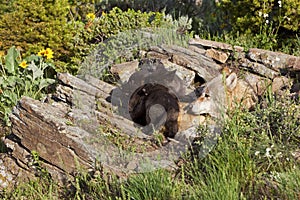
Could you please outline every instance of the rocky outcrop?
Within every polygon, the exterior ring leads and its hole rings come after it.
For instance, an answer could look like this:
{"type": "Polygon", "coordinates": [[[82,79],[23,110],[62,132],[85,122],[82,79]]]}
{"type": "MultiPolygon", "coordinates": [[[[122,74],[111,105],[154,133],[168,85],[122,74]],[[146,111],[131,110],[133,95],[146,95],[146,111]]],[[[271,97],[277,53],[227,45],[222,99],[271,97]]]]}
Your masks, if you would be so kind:
{"type": "MultiPolygon", "coordinates": [[[[166,145],[161,147],[158,140],[145,134],[129,119],[116,113],[115,108],[110,101],[111,95],[116,86],[97,79],[90,75],[79,78],[66,74],[57,74],[58,83],[55,92],[42,101],[34,100],[28,97],[23,97],[14,109],[10,118],[12,123],[11,134],[2,139],[7,148],[7,153],[0,155],[0,187],[5,187],[16,184],[20,181],[33,179],[42,167],[50,174],[52,178],[61,183],[65,183],[78,169],[95,170],[95,163],[100,163],[103,170],[122,176],[132,173],[144,171],[151,165],[151,169],[161,167],[172,169],[176,168],[175,160],[180,157],[179,152],[186,150],[186,146],[190,144],[188,135],[183,133],[166,145]],[[38,161],[34,159],[34,154],[38,155],[38,161]]],[[[285,87],[289,87],[293,82],[290,77],[299,77],[300,65],[300,58],[286,54],[257,49],[251,49],[247,52],[241,47],[210,41],[195,38],[190,41],[188,48],[163,45],[152,47],[147,51],[143,53],[144,57],[151,58],[159,58],[168,70],[176,70],[176,74],[185,82],[188,89],[192,91],[198,86],[210,81],[222,73],[222,68],[229,68],[237,73],[251,88],[258,96],[263,94],[267,87],[271,86],[273,92],[278,92],[285,87]]],[[[138,67],[138,60],[126,63],[118,64],[111,67],[111,72],[117,75],[123,82],[128,80],[138,67]]],[[[299,87],[295,83],[292,91],[296,96],[299,92],[299,87]]]]}

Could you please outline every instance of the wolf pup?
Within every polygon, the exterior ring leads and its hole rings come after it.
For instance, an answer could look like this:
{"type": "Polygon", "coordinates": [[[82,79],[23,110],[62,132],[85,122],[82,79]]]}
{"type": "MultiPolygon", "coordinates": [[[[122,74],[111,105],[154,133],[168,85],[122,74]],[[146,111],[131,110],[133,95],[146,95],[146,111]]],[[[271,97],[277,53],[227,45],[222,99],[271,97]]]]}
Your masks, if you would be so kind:
{"type": "Polygon", "coordinates": [[[229,72],[228,74],[225,73],[221,74],[207,83],[204,87],[201,96],[189,106],[189,113],[197,115],[204,114],[209,114],[214,117],[219,118],[225,115],[228,108],[234,108],[238,105],[245,109],[253,107],[257,99],[257,95],[255,93],[253,88],[246,82],[242,80],[238,79],[237,74],[233,72],[229,72]]]}
{"type": "Polygon", "coordinates": [[[167,138],[174,138],[177,132],[183,131],[188,129],[191,127],[196,126],[205,121],[205,117],[201,115],[189,114],[187,112],[190,104],[188,103],[179,102],[176,96],[169,89],[164,86],[157,84],[148,83],[141,87],[136,90],[132,95],[129,102],[129,112],[131,117],[134,122],[142,126],[146,126],[152,124],[158,129],[162,125],[164,125],[164,136],[167,138]],[[157,105],[163,108],[164,112],[155,112],[155,106],[157,109],[157,105]]]}
{"type": "Polygon", "coordinates": [[[164,136],[167,138],[174,138],[174,137],[178,131],[178,117],[180,110],[177,97],[166,87],[162,85],[154,83],[147,83],[136,90],[131,96],[129,103],[129,112],[131,117],[134,122],[142,126],[150,125],[150,123],[154,124],[160,124],[164,117],[160,112],[157,116],[153,116],[153,106],[158,105],[164,108],[165,112],[162,114],[166,115],[164,126],[165,126],[164,136]]]}

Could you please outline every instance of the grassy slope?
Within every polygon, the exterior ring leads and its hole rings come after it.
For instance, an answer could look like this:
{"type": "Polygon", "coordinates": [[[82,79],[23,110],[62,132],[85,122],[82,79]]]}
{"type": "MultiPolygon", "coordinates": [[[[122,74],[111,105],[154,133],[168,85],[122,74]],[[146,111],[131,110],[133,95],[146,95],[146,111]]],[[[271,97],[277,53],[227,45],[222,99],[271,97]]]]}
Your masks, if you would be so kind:
{"type": "Polygon", "coordinates": [[[28,183],[18,187],[14,192],[3,194],[2,199],[118,199],[227,199],[299,199],[300,177],[300,165],[295,160],[292,154],[299,146],[300,135],[299,120],[300,112],[295,102],[284,100],[276,100],[271,95],[264,100],[265,108],[257,107],[253,112],[243,112],[238,109],[230,113],[230,118],[226,122],[223,129],[223,135],[214,150],[202,160],[195,158],[187,160],[176,173],[160,170],[133,176],[125,182],[113,177],[106,180],[96,175],[90,176],[82,172],[71,185],[67,187],[60,188],[44,176],[40,181],[28,183]]]}

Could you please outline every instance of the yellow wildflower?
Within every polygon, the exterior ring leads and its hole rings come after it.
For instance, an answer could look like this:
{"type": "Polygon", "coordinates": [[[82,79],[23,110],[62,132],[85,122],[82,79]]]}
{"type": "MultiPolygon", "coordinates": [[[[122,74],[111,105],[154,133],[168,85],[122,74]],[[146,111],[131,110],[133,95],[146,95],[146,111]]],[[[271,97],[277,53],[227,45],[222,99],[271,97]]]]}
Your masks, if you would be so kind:
{"type": "Polygon", "coordinates": [[[107,14],[103,11],[102,10],[102,15],[100,16],[105,16],[107,14]]]}
{"type": "Polygon", "coordinates": [[[43,56],[47,58],[45,59],[52,59],[53,57],[53,51],[49,48],[45,48],[47,49],[43,49],[38,52],[38,56],[43,56]]]}
{"type": "Polygon", "coordinates": [[[88,13],[86,16],[88,20],[92,20],[91,21],[95,19],[96,17],[94,13],[88,13]]]}
{"type": "Polygon", "coordinates": [[[25,69],[28,65],[26,61],[24,60],[18,65],[21,67],[25,69]]]}
{"type": "Polygon", "coordinates": [[[38,56],[44,56],[45,50],[46,49],[43,49],[38,52],[38,56]]]}
{"type": "Polygon", "coordinates": [[[0,51],[0,58],[4,56],[5,54],[5,52],[4,51],[0,51]]]}
{"type": "Polygon", "coordinates": [[[44,56],[48,59],[52,59],[53,57],[53,52],[50,48],[46,48],[45,53],[44,51],[44,56]]]}

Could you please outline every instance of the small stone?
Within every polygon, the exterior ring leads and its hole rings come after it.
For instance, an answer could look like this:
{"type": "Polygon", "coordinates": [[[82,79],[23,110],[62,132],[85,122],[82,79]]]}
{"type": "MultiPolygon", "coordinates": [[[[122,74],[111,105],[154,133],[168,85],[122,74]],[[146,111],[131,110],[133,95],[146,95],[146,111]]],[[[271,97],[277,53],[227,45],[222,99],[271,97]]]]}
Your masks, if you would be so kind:
{"type": "Polygon", "coordinates": [[[214,49],[209,49],[207,50],[205,55],[212,58],[217,61],[223,63],[225,63],[227,60],[229,56],[229,53],[225,53],[214,49]]]}
{"type": "Polygon", "coordinates": [[[126,169],[129,170],[134,170],[138,167],[136,161],[132,160],[134,161],[130,161],[126,166],[126,169]]]}
{"type": "Polygon", "coordinates": [[[113,74],[118,74],[121,80],[125,82],[126,81],[127,81],[132,74],[137,70],[139,62],[136,60],[135,61],[127,62],[119,64],[113,65],[110,70],[113,74]]]}
{"type": "Polygon", "coordinates": [[[283,89],[285,87],[289,86],[289,84],[290,80],[286,77],[282,76],[280,77],[276,77],[273,79],[272,86],[272,92],[278,92],[278,91],[283,89]]]}
{"type": "Polygon", "coordinates": [[[190,86],[193,82],[195,77],[195,72],[191,70],[189,70],[181,66],[171,62],[167,60],[162,60],[162,62],[166,68],[167,70],[171,71],[176,70],[176,75],[183,80],[186,85],[186,86],[190,86]]]}

